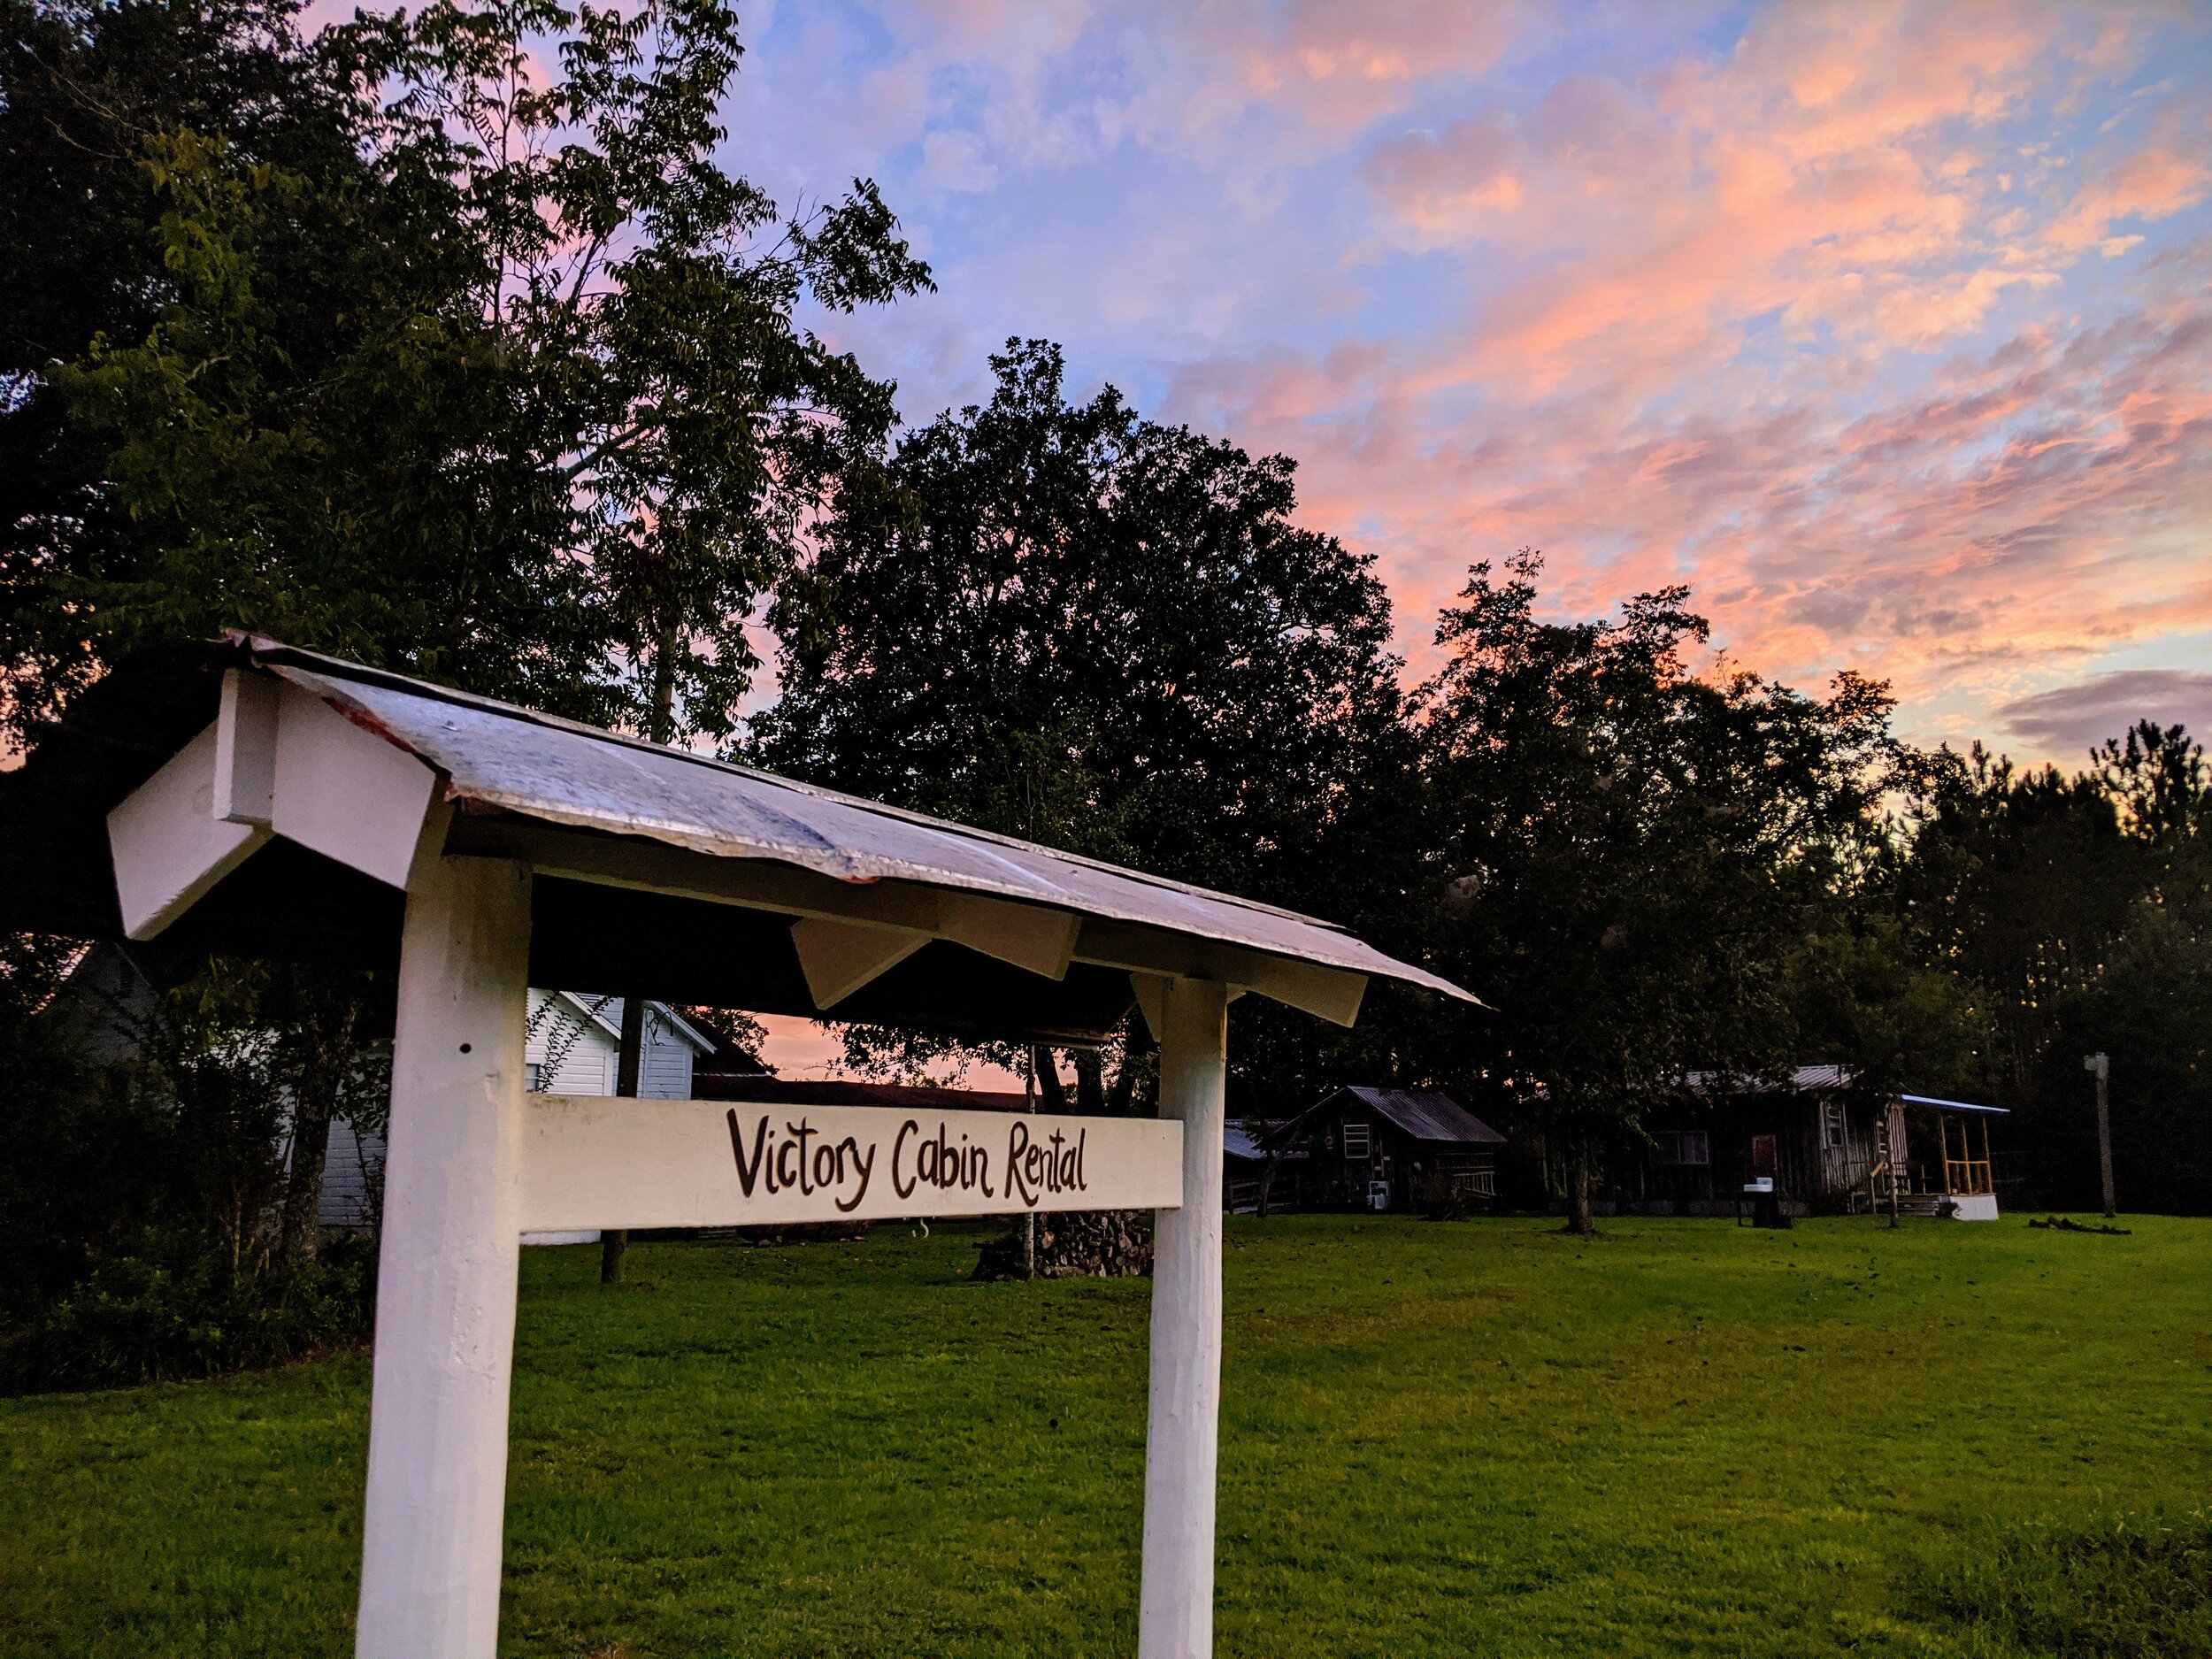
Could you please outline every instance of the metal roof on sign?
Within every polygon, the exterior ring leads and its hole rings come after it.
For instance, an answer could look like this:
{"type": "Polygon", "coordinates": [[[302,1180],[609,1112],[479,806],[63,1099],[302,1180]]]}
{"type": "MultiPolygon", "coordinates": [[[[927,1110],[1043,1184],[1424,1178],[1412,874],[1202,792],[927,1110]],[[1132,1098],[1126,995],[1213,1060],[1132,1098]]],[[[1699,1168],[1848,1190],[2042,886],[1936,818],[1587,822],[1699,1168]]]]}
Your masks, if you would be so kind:
{"type": "MultiPolygon", "coordinates": [[[[256,637],[234,634],[226,643],[169,648],[122,665],[79,696],[14,772],[0,772],[0,926],[87,938],[124,938],[106,820],[111,810],[212,728],[227,672],[242,669],[279,680],[427,765],[454,810],[445,851],[524,859],[537,871],[531,947],[532,983],[595,986],[677,1003],[812,1016],[833,1004],[840,1019],[1073,1043],[1102,1041],[1130,1010],[1133,972],[1221,979],[1348,1022],[1365,977],[1388,978],[1472,1002],[1468,992],[1318,918],[962,826],[256,637]],[[798,917],[851,915],[870,925],[922,929],[928,942],[823,1004],[796,952],[798,917]],[[968,897],[961,912],[915,910],[917,890],[968,897]],[[1055,911],[1069,929],[1056,973],[1048,955],[1055,911]]],[[[280,833],[199,896],[141,955],[227,954],[377,966],[396,963],[403,893],[280,833]]]]}
{"type": "Polygon", "coordinates": [[[448,797],[561,825],[644,837],[710,856],[777,860],[850,883],[902,879],[1012,899],[1181,933],[1359,973],[1391,978],[1471,1002],[1467,992],[1428,971],[1394,960],[1326,921],[844,795],[721,761],[256,639],[250,646],[257,659],[446,773],[448,797]]]}

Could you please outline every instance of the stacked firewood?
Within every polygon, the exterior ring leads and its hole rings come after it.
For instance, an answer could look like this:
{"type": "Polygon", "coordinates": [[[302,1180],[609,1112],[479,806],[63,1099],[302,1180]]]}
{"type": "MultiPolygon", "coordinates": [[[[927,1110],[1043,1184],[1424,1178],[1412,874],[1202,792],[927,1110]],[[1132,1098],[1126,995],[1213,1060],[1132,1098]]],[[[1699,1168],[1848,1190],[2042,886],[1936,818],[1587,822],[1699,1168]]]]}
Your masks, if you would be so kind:
{"type": "MultiPolygon", "coordinates": [[[[1035,1271],[1038,1278],[1148,1276],[1153,1268],[1153,1244],[1149,1217],[1144,1211],[1098,1211],[1094,1212],[1048,1212],[1035,1216],[1035,1271]]],[[[1011,1232],[981,1244],[974,1278],[980,1280],[1018,1279],[1025,1277],[1025,1240],[1019,1223],[1011,1232]]]]}

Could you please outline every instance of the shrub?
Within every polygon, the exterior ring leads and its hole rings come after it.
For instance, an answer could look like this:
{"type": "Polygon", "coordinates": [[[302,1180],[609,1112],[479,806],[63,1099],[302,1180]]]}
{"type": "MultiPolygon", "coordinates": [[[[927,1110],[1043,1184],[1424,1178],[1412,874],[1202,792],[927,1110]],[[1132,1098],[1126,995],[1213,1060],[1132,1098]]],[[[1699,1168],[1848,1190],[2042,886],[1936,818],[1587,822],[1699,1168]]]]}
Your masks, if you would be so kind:
{"type": "Polygon", "coordinates": [[[280,1271],[241,1272],[219,1257],[203,1253],[166,1259],[154,1252],[101,1259],[80,1283],[0,1340],[0,1389],[11,1393],[82,1388],[190,1378],[278,1363],[365,1339],[373,1326],[374,1245],[367,1240],[342,1239],[326,1247],[318,1257],[280,1271]]]}

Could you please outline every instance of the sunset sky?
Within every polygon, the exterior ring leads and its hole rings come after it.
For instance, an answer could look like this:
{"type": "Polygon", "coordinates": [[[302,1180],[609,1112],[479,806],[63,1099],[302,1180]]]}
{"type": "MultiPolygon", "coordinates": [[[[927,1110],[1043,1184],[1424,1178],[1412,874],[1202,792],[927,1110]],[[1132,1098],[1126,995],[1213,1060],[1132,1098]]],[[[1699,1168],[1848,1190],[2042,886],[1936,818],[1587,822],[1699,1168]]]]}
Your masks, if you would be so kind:
{"type": "Polygon", "coordinates": [[[1078,391],[1111,380],[1151,412],[1299,459],[1303,518],[1377,556],[1417,672],[1434,617],[1472,560],[1535,544],[1549,556],[1557,611],[1594,615],[1640,588],[1686,580],[1745,664],[1810,686],[1847,665],[1893,680],[1916,740],[1985,738],[2021,757],[2078,762],[2086,744],[2139,712],[2212,729],[2212,8],[2181,6],[1152,4],[1058,0],[867,5],[753,5],[727,158],[787,201],[873,176],[937,271],[939,293],[834,330],[900,386],[911,419],[985,394],[987,352],[1013,334],[1063,342],[1078,391]]]}

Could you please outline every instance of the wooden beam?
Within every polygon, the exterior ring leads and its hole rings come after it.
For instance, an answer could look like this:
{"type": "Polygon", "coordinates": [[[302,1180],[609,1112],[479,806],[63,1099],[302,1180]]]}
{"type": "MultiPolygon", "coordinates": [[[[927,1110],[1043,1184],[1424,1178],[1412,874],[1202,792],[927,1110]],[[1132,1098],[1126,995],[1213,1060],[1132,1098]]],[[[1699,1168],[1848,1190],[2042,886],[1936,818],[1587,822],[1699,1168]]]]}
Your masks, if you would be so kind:
{"type": "Polygon", "coordinates": [[[1139,1009],[1155,1043],[1164,1041],[1165,997],[1169,981],[1167,976],[1133,972],[1129,975],[1139,1009]]]}
{"type": "Polygon", "coordinates": [[[1092,916],[1086,918],[1073,954],[1076,960],[1124,969],[1132,972],[1216,982],[1240,990],[1248,990],[1347,1026],[1355,1021],[1367,982],[1366,975],[1092,916]]]}
{"type": "Polygon", "coordinates": [[[817,1008],[826,1011],[928,943],[933,935],[924,931],[866,925],[809,917],[794,922],[790,933],[817,1008]]]}
{"type": "Polygon", "coordinates": [[[719,857],[646,839],[581,833],[516,819],[472,819],[463,816],[456,821],[448,850],[523,860],[544,875],[882,929],[902,929],[945,939],[1053,979],[1064,979],[1084,918],[1071,912],[975,893],[935,889],[902,881],[849,882],[766,859],[719,857]]]}
{"type": "Polygon", "coordinates": [[[225,673],[217,726],[212,812],[215,817],[234,823],[272,826],[276,757],[282,684],[269,676],[233,669],[225,673]]]}
{"type": "Polygon", "coordinates": [[[1084,918],[1075,913],[1007,902],[966,892],[941,891],[937,895],[940,936],[1054,980],[1064,979],[1084,918]]]}
{"type": "Polygon", "coordinates": [[[272,826],[277,833],[394,887],[404,889],[413,871],[438,774],[419,758],[349,719],[314,695],[288,686],[282,688],[274,759],[272,826]]]}
{"type": "Polygon", "coordinates": [[[107,825],[124,930],[132,941],[150,940],[271,838],[268,826],[219,819],[213,811],[218,726],[211,725],[107,816],[107,825]]]}

